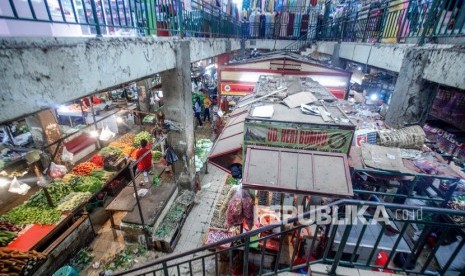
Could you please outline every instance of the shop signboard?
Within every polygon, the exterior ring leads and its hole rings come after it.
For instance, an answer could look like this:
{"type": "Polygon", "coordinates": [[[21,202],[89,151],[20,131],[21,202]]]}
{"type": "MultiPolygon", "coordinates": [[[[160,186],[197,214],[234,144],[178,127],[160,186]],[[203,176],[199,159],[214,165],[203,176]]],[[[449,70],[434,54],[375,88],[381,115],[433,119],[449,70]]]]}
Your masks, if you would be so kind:
{"type": "Polygon", "coordinates": [[[251,84],[231,83],[222,83],[221,86],[221,95],[226,96],[246,96],[244,95],[252,94],[255,87],[255,84],[251,84]]]}
{"type": "Polygon", "coordinates": [[[324,125],[294,124],[284,124],[257,122],[246,122],[245,126],[244,143],[247,145],[257,145],[297,149],[319,151],[341,153],[347,154],[349,152],[354,132],[354,129],[344,129],[336,126],[324,125]]]}

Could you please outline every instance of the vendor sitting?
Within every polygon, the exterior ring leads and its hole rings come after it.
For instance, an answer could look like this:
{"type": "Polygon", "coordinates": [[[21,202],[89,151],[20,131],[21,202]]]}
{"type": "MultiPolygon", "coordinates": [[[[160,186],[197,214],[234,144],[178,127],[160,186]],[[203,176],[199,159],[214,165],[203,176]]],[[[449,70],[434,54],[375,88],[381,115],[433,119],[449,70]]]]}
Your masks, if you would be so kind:
{"type": "Polygon", "coordinates": [[[136,155],[137,160],[143,156],[146,152],[150,152],[142,158],[137,165],[137,171],[139,171],[143,173],[144,179],[140,184],[142,186],[149,182],[148,178],[148,174],[151,173],[152,165],[152,154],[151,149],[152,148],[148,147],[148,143],[147,140],[143,139],[142,139],[140,143],[140,148],[137,150],[136,155]]]}

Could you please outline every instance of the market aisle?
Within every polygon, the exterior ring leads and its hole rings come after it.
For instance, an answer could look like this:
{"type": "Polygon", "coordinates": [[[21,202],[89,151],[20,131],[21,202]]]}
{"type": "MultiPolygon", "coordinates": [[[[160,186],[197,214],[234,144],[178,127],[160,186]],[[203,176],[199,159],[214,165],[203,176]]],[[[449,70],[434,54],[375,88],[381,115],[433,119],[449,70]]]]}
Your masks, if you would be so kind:
{"type": "Polygon", "coordinates": [[[196,203],[188,216],[184,225],[181,231],[181,236],[173,254],[177,254],[200,247],[203,245],[204,236],[209,226],[215,208],[214,207],[217,201],[227,177],[227,174],[223,171],[213,166],[209,165],[209,174],[204,175],[201,183],[202,189],[196,196],[196,203]]]}
{"type": "MultiPolygon", "coordinates": [[[[209,174],[204,175],[201,183],[202,189],[196,196],[196,203],[187,218],[185,223],[181,231],[181,236],[175,249],[172,254],[179,254],[203,246],[203,242],[213,214],[217,200],[221,194],[222,187],[225,183],[227,176],[225,172],[211,165],[207,168],[209,169],[209,174]]],[[[201,274],[201,267],[200,263],[193,262],[193,269],[192,273],[195,275],[201,274]]],[[[188,264],[181,266],[181,274],[190,274],[188,264]]],[[[178,260],[181,261],[188,260],[195,256],[190,255],[178,260]]],[[[176,273],[174,269],[170,269],[170,273],[176,273]]],[[[207,260],[207,268],[211,266],[207,260]]]]}

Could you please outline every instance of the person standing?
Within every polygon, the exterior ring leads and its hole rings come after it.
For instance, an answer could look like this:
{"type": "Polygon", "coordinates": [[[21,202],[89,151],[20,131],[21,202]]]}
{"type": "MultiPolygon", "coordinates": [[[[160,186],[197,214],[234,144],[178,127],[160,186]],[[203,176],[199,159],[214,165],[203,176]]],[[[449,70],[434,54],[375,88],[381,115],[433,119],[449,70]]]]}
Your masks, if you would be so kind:
{"type": "Polygon", "coordinates": [[[142,139],[140,143],[140,148],[137,150],[136,155],[136,159],[138,160],[147,152],[149,153],[146,155],[141,159],[137,165],[137,171],[142,172],[144,177],[144,180],[139,184],[142,186],[150,181],[148,179],[148,174],[151,173],[152,165],[152,154],[151,149],[148,145],[148,144],[147,140],[143,139],[142,139]]]}
{"type": "Polygon", "coordinates": [[[212,103],[208,95],[205,95],[204,100],[204,107],[203,122],[206,122],[206,118],[208,117],[208,122],[211,122],[210,112],[210,108],[212,103]]]}
{"type": "Polygon", "coordinates": [[[203,125],[201,119],[202,104],[201,103],[199,98],[197,98],[194,105],[195,118],[197,119],[199,127],[203,125]]]}

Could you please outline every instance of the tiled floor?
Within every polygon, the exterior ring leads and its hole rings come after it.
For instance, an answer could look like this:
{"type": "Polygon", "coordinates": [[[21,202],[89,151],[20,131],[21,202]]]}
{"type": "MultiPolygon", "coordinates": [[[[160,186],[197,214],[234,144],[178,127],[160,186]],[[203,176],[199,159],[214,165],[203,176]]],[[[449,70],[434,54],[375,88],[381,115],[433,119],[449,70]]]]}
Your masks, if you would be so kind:
{"type": "Polygon", "coordinates": [[[209,173],[204,176],[201,184],[203,188],[196,196],[196,203],[188,216],[181,232],[181,236],[177,246],[176,247],[174,253],[179,253],[201,247],[212,216],[213,216],[214,207],[219,196],[222,188],[226,180],[227,174],[216,167],[210,166],[208,167],[209,173]]]}

